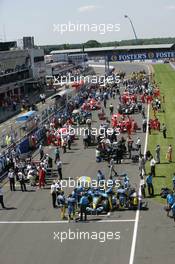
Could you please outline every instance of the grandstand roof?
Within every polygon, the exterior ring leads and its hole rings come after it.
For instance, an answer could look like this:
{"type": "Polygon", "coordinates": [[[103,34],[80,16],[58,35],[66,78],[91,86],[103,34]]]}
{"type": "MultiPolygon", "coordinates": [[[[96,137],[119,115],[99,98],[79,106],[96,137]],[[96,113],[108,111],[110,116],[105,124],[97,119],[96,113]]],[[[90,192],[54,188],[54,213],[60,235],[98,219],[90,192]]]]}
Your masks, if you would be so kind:
{"type": "MultiPolygon", "coordinates": [[[[174,43],[170,44],[160,44],[146,45],[142,45],[124,46],[108,47],[90,48],[86,48],[85,47],[84,52],[89,52],[106,51],[116,51],[127,50],[131,50],[154,49],[169,49],[173,47],[174,45],[174,43]]],[[[50,52],[50,54],[56,54],[77,53],[81,53],[84,51],[81,49],[68,49],[66,50],[55,50],[50,52]]]]}

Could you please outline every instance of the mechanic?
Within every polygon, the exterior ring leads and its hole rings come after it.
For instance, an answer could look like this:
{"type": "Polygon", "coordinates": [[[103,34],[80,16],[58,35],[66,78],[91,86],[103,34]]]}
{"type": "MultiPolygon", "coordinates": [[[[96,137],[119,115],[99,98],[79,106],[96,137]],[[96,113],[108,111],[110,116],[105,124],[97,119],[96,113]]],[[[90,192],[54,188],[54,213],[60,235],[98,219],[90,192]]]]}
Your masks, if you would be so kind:
{"type": "Polygon", "coordinates": [[[83,221],[83,214],[84,216],[84,221],[87,221],[87,213],[86,208],[88,207],[89,203],[88,196],[87,198],[87,193],[84,193],[80,200],[80,221],[83,221]]]}
{"type": "Polygon", "coordinates": [[[97,176],[97,180],[98,184],[102,181],[104,181],[105,180],[105,176],[100,169],[99,171],[98,169],[97,176]]]}
{"type": "Polygon", "coordinates": [[[68,211],[68,219],[70,223],[70,220],[75,220],[75,212],[76,204],[76,200],[72,195],[71,193],[68,197],[67,201],[68,211]]]}
{"type": "Polygon", "coordinates": [[[114,168],[114,161],[113,157],[110,161],[109,167],[110,169],[109,175],[109,179],[112,179],[114,177],[112,175],[114,171],[114,175],[117,176],[118,175],[114,168]]]}
{"type": "Polygon", "coordinates": [[[175,198],[173,194],[173,192],[170,192],[167,196],[167,215],[169,218],[169,214],[171,210],[171,208],[175,202],[175,198]]]}
{"type": "Polygon", "coordinates": [[[61,191],[57,198],[57,202],[59,206],[60,204],[61,214],[61,219],[64,220],[66,219],[65,213],[66,209],[66,199],[64,193],[64,191],[61,191]]]}

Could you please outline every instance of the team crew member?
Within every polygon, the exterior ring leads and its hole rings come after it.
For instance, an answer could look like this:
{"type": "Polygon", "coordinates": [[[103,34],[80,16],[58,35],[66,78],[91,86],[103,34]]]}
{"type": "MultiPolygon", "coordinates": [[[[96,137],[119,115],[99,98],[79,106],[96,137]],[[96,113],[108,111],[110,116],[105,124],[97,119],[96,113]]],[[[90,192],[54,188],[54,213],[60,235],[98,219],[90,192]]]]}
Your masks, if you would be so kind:
{"type": "Polygon", "coordinates": [[[45,179],[46,173],[44,168],[42,167],[40,167],[39,170],[38,174],[39,176],[39,188],[43,187],[44,189],[45,183],[45,179]]]}
{"type": "Polygon", "coordinates": [[[113,177],[113,172],[116,177],[117,175],[117,173],[114,168],[114,159],[112,159],[110,160],[109,169],[110,167],[109,172],[109,179],[112,179],[113,177]]]}
{"type": "Polygon", "coordinates": [[[173,185],[173,191],[175,191],[175,173],[173,173],[172,183],[173,185]]]}
{"type": "Polygon", "coordinates": [[[148,193],[150,196],[154,196],[154,189],[152,181],[152,176],[150,172],[149,174],[146,178],[146,182],[148,187],[148,193]]]}
{"type": "Polygon", "coordinates": [[[143,119],[142,124],[143,133],[146,133],[147,125],[147,119],[143,119]]]}
{"type": "Polygon", "coordinates": [[[60,152],[58,146],[55,151],[55,164],[57,161],[58,160],[60,159],[60,152]]]}
{"type": "Polygon", "coordinates": [[[172,210],[174,221],[175,223],[175,201],[171,208],[172,210]]]}
{"type": "Polygon", "coordinates": [[[83,214],[84,216],[84,221],[87,221],[87,213],[86,209],[89,203],[89,201],[85,193],[81,198],[80,201],[80,221],[83,221],[83,214]]]}
{"type": "Polygon", "coordinates": [[[6,208],[3,201],[3,191],[0,185],[0,203],[3,209],[5,209],[6,208]]]}
{"type": "Polygon", "coordinates": [[[141,154],[141,141],[139,137],[138,137],[136,142],[136,146],[140,154],[141,154]]]}
{"type": "Polygon", "coordinates": [[[139,157],[139,166],[140,174],[142,175],[146,175],[146,170],[145,166],[146,162],[145,157],[141,154],[139,157]]]}
{"type": "Polygon", "coordinates": [[[63,191],[58,195],[57,200],[58,205],[60,205],[61,213],[61,218],[62,220],[66,219],[65,215],[66,207],[66,199],[64,193],[64,191],[63,191]]]}
{"type": "Polygon", "coordinates": [[[52,203],[54,209],[55,207],[56,209],[56,202],[57,192],[56,183],[54,180],[51,186],[52,203]]]}
{"type": "Polygon", "coordinates": [[[146,197],[145,188],[146,187],[144,178],[145,177],[141,176],[140,185],[141,189],[141,193],[144,198],[146,197]]]}
{"type": "Polygon", "coordinates": [[[68,219],[70,223],[70,220],[75,220],[75,211],[76,203],[76,199],[70,194],[68,197],[67,201],[68,211],[68,219]]]}
{"type": "Polygon", "coordinates": [[[112,103],[111,103],[109,107],[110,113],[110,115],[112,115],[114,111],[114,107],[112,103]]]}
{"type": "Polygon", "coordinates": [[[15,191],[15,174],[13,170],[11,169],[10,168],[8,175],[9,180],[10,184],[10,189],[11,191],[15,191]]]}
{"type": "Polygon", "coordinates": [[[57,167],[57,169],[59,176],[60,180],[62,180],[62,162],[59,158],[56,163],[57,167]]]}
{"type": "Polygon", "coordinates": [[[40,156],[40,160],[42,160],[44,156],[44,148],[42,144],[40,144],[39,149],[40,156]]]}
{"type": "Polygon", "coordinates": [[[67,139],[68,149],[71,150],[71,145],[72,141],[71,143],[71,138],[69,134],[67,137],[67,139]]]}
{"type": "Polygon", "coordinates": [[[168,218],[169,216],[169,212],[170,212],[173,205],[175,201],[174,196],[172,191],[171,193],[167,195],[167,208],[168,206],[167,214],[168,218]]]}
{"type": "Polygon", "coordinates": [[[156,176],[155,170],[156,164],[156,162],[154,158],[152,156],[150,162],[151,175],[154,177],[156,176]]]}
{"type": "Polygon", "coordinates": [[[67,152],[67,143],[66,138],[62,138],[61,143],[62,149],[64,154],[65,153],[67,152]]]}
{"type": "Polygon", "coordinates": [[[105,176],[100,169],[99,171],[98,169],[97,176],[97,181],[99,185],[101,182],[104,183],[105,177],[105,176]]]}
{"type": "Polygon", "coordinates": [[[23,173],[24,172],[19,171],[18,174],[18,178],[20,183],[21,189],[22,192],[27,191],[25,181],[25,177],[23,173]]]}
{"type": "Polygon", "coordinates": [[[155,149],[156,155],[156,160],[157,164],[160,164],[160,146],[159,143],[156,147],[156,151],[155,149]]]}
{"type": "Polygon", "coordinates": [[[163,122],[162,127],[163,137],[166,138],[167,137],[166,133],[167,135],[167,129],[164,123],[163,122]]]}

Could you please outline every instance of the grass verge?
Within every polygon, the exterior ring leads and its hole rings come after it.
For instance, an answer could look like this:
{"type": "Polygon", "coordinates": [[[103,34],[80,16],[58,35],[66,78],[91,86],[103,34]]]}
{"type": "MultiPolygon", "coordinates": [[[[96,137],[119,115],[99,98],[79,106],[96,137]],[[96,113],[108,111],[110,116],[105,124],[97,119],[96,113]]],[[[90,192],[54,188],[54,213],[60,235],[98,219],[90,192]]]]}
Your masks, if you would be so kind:
{"type": "MultiPolygon", "coordinates": [[[[167,127],[167,137],[165,140],[163,137],[162,132],[154,132],[149,136],[148,141],[148,148],[155,157],[155,149],[157,144],[159,144],[161,148],[161,164],[156,166],[156,176],[154,179],[155,197],[154,199],[159,202],[164,203],[165,201],[159,195],[162,187],[168,187],[172,189],[172,175],[175,170],[175,155],[173,158],[173,163],[169,164],[166,159],[166,154],[169,144],[171,144],[173,148],[173,153],[175,153],[175,143],[174,139],[175,135],[175,70],[172,69],[170,65],[160,64],[154,65],[155,79],[156,83],[158,83],[160,88],[161,96],[165,95],[165,105],[163,106],[165,111],[164,113],[162,112],[157,115],[161,123],[165,123],[167,127]]],[[[153,117],[153,113],[151,109],[150,117],[153,117]]],[[[148,172],[149,163],[147,166],[147,170],[148,172]]]]}

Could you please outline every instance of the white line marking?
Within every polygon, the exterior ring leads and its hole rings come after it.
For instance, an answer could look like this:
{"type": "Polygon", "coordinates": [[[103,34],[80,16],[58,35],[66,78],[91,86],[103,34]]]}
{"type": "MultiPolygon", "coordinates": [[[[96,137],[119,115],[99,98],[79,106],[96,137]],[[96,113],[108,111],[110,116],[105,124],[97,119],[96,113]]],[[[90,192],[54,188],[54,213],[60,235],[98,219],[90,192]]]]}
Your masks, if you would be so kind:
{"type": "Polygon", "coordinates": [[[64,223],[68,223],[68,221],[0,221],[0,224],[57,224],[64,223]]]}
{"type": "Polygon", "coordinates": [[[122,219],[124,220],[120,219],[121,220],[117,219],[113,219],[107,220],[108,219],[104,220],[100,220],[96,222],[103,223],[120,223],[121,222],[122,223],[135,222],[135,219],[122,219]]]}
{"type": "MultiPolygon", "coordinates": [[[[134,229],[133,234],[132,244],[131,248],[129,264],[133,264],[134,262],[135,253],[137,237],[138,227],[140,211],[139,208],[138,208],[136,213],[134,229]]],[[[149,115],[150,105],[148,105],[147,112],[147,128],[145,140],[144,152],[144,156],[146,154],[148,141],[148,129],[149,115]]],[[[141,195],[141,186],[139,189],[139,195],[141,195]]]]}
{"type": "MultiPolygon", "coordinates": [[[[68,223],[70,222],[63,220],[65,221],[0,221],[0,224],[63,224],[68,223]]],[[[95,221],[95,219],[94,219],[94,223],[120,223],[124,223],[135,222],[135,219],[122,219],[124,220],[120,219],[116,220],[117,219],[111,219],[101,220],[95,221]]],[[[89,222],[93,222],[93,218],[92,221],[89,222]]]]}

